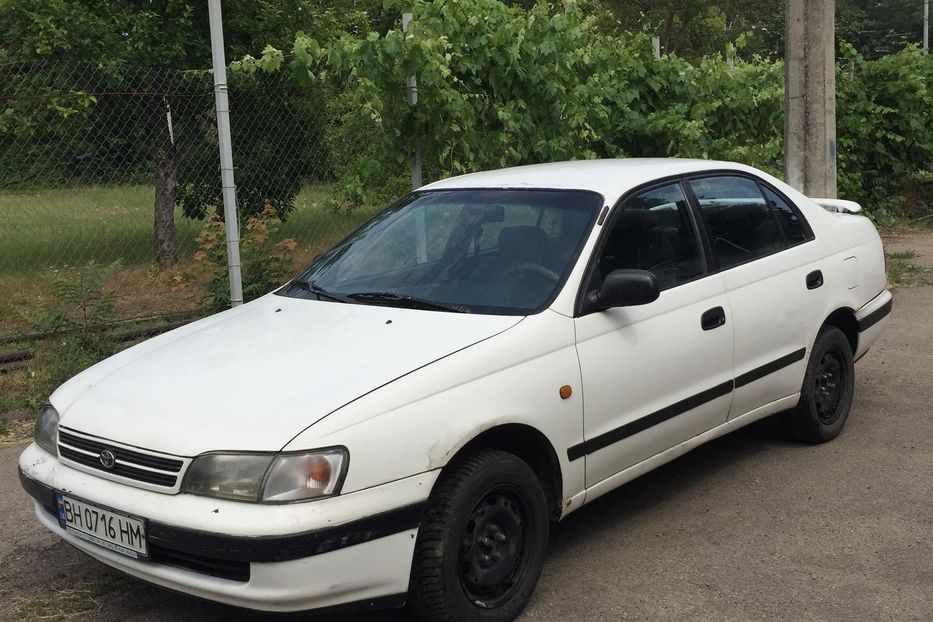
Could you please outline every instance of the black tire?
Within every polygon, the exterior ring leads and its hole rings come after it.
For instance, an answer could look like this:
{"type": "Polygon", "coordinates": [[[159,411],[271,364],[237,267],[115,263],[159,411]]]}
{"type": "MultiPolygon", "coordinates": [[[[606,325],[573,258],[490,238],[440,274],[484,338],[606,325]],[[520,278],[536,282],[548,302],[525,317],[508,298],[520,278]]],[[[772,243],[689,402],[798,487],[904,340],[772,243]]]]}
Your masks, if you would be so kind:
{"type": "Polygon", "coordinates": [[[841,431],[847,419],[852,404],[855,381],[853,355],[850,343],[842,331],[832,326],[824,326],[815,341],[809,360],[799,403],[788,415],[791,433],[798,440],[810,443],[822,443],[834,439],[841,431]]]}
{"type": "Polygon", "coordinates": [[[497,450],[481,450],[447,469],[429,498],[415,548],[410,584],[409,605],[413,613],[422,621],[504,622],[514,619],[525,607],[537,583],[544,560],[548,541],[549,519],[547,500],[538,478],[526,463],[512,454],[497,450]]]}

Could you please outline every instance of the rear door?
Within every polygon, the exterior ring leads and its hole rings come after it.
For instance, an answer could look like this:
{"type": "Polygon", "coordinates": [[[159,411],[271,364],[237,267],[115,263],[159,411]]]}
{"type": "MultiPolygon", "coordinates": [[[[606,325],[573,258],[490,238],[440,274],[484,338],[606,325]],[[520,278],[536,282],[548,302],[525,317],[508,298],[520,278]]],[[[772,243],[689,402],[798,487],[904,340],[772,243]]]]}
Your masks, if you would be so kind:
{"type": "Polygon", "coordinates": [[[708,272],[694,217],[680,183],[673,182],[638,193],[614,212],[599,246],[584,292],[598,288],[602,279],[614,269],[640,269],[654,271],[662,290],[659,299],[646,305],[614,308],[577,317],[575,324],[584,395],[584,442],[569,449],[570,460],[586,459],[586,483],[588,488],[644,460],[726,421],[732,394],[732,317],[721,276],[708,272]]]}
{"type": "Polygon", "coordinates": [[[809,244],[813,237],[802,216],[786,198],[759,180],[746,176],[719,174],[690,179],[687,184],[698,206],[707,230],[714,264],[722,276],[732,314],[735,389],[730,418],[738,416],[799,391],[803,380],[808,342],[825,305],[822,277],[816,257],[816,244],[809,244]]]}

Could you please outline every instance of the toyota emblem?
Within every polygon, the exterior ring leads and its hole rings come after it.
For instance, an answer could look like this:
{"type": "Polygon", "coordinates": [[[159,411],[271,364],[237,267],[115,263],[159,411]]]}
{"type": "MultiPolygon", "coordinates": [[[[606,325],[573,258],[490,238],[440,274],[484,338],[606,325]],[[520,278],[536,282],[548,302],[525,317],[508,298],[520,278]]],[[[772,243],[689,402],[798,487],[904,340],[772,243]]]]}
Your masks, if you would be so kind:
{"type": "Polygon", "coordinates": [[[99,460],[102,466],[110,470],[114,465],[116,461],[115,455],[109,450],[103,450],[99,455],[99,460]]]}

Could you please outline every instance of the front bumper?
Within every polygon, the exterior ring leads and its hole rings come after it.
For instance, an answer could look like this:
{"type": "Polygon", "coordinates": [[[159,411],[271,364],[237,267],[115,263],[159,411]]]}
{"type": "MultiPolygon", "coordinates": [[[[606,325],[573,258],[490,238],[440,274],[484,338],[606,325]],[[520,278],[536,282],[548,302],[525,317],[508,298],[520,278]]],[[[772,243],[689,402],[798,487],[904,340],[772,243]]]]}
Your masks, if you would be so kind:
{"type": "Polygon", "coordinates": [[[34,498],[36,515],[43,525],[77,548],[103,562],[139,578],[175,590],[232,605],[267,611],[298,611],[355,605],[365,608],[403,604],[407,590],[412,556],[423,504],[438,473],[431,472],[327,500],[287,505],[254,505],[186,495],[165,495],[111,482],[65,466],[33,444],[20,457],[20,479],[25,490],[34,498]],[[110,508],[146,518],[150,560],[134,560],[80,539],[59,527],[53,494],[58,489],[110,508]],[[210,522],[192,508],[206,501],[213,507],[210,522]],[[249,518],[254,519],[252,534],[242,533],[249,518]],[[385,512],[391,501],[404,503],[385,512]],[[291,524],[291,529],[269,529],[291,524]],[[123,501],[113,495],[122,493],[123,501]]]}

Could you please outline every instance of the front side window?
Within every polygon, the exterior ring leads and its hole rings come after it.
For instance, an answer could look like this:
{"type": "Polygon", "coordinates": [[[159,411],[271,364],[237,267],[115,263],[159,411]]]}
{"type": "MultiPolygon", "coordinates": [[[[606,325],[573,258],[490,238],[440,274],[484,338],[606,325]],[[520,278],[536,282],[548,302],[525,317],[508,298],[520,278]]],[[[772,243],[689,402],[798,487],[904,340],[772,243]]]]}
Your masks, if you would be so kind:
{"type": "Polygon", "coordinates": [[[279,293],[299,297],[314,297],[317,290],[319,298],[364,304],[388,304],[443,309],[481,313],[526,314],[539,311],[553,299],[577,258],[603,201],[601,196],[590,191],[473,189],[416,192],[374,218],[330,251],[320,256],[294,283],[279,293]]]}
{"type": "Polygon", "coordinates": [[[638,269],[651,271],[656,275],[660,289],[666,289],[700,276],[704,270],[696,234],[690,218],[688,204],[679,184],[675,183],[646,191],[627,200],[613,223],[599,260],[599,276],[603,278],[616,269],[638,269]]]}
{"type": "Polygon", "coordinates": [[[775,215],[755,182],[743,177],[722,176],[689,180],[689,184],[698,201],[701,212],[706,223],[713,252],[722,270],[774,253],[784,248],[784,240],[775,215]]]}

